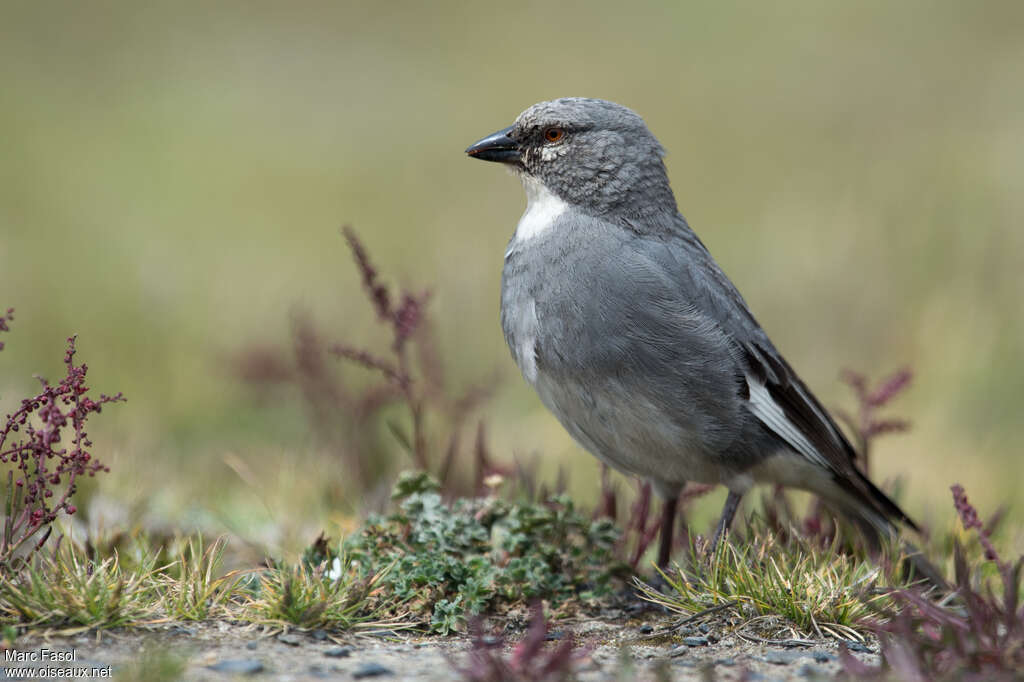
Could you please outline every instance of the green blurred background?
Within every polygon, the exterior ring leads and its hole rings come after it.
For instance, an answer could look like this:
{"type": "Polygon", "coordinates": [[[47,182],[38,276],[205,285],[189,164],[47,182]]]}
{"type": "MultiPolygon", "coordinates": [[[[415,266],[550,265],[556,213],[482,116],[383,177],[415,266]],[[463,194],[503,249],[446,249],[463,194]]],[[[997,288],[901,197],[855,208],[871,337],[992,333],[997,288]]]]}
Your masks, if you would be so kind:
{"type": "Polygon", "coordinates": [[[105,411],[92,425],[98,454],[114,468],[99,486],[127,515],[170,524],[223,523],[255,541],[293,548],[328,516],[345,528],[346,515],[323,486],[346,480],[336,461],[318,451],[297,395],[257,393],[230,370],[232,355],[247,347],[288,347],[294,310],[305,310],[333,337],[371,345],[382,341],[337,227],[352,223],[391,282],[430,287],[440,352],[456,387],[500,373],[499,395],[484,411],[498,457],[542,453],[546,473],[567,466],[573,494],[592,500],[599,467],[572,443],[518,376],[500,335],[497,298],[503,249],[525,204],[521,187],[499,168],[465,159],[462,150],[536,101],[575,94],[616,100],[638,110],[669,152],[667,163],[680,206],[790,361],[829,406],[851,405],[838,373],[845,366],[879,375],[906,363],[917,372],[913,387],[894,410],[914,422],[913,431],[878,443],[876,477],[906,476],[904,499],[913,515],[946,523],[949,483],[960,481],[986,512],[1007,501],[1016,520],[1024,519],[1021,457],[1024,323],[1024,4],[1017,2],[791,2],[475,3],[232,2],[4,2],[0,7],[0,303],[17,307],[17,318],[0,359],[0,405],[5,412],[33,387],[32,373],[59,377],[64,337],[76,332],[96,390],[125,392],[130,402],[105,411]]]}

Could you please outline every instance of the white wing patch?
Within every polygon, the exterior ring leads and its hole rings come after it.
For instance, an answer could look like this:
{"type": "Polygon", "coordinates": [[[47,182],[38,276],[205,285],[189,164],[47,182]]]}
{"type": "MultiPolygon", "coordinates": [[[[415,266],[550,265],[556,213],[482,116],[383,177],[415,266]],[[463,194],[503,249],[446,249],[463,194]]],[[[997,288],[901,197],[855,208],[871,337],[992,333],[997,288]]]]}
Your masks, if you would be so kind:
{"type": "Polygon", "coordinates": [[[536,301],[531,297],[527,303],[521,306],[518,312],[519,323],[517,331],[517,337],[516,359],[524,377],[531,385],[536,385],[538,371],[536,351],[538,324],[536,312],[536,301]]]}
{"type": "Polygon", "coordinates": [[[800,430],[787,417],[784,411],[771,396],[766,386],[749,375],[746,375],[750,398],[747,406],[754,415],[798,452],[814,463],[827,469],[831,468],[823,457],[800,430]]]}

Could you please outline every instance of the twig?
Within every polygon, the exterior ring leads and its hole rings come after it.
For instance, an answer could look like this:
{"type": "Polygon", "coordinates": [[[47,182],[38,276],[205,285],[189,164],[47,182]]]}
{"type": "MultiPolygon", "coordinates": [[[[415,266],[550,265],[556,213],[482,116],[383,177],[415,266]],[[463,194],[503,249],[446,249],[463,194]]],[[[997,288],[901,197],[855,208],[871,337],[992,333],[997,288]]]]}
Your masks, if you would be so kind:
{"type": "Polygon", "coordinates": [[[738,600],[732,600],[732,601],[711,607],[687,617],[675,625],[674,630],[700,619],[708,615],[734,607],[738,604],[738,600]]]}
{"type": "Polygon", "coordinates": [[[770,645],[775,646],[791,647],[800,646],[816,646],[820,644],[818,641],[792,638],[793,639],[771,639],[763,638],[740,632],[735,633],[741,638],[750,642],[770,645]]]}

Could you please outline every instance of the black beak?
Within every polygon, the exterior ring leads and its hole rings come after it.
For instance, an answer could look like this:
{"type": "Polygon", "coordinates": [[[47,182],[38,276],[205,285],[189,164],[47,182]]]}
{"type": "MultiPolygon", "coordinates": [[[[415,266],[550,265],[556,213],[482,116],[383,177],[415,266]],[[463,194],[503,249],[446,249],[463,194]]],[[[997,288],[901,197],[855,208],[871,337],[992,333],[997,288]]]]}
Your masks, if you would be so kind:
{"type": "Polygon", "coordinates": [[[494,133],[478,141],[466,149],[466,153],[471,157],[487,161],[510,163],[518,162],[521,158],[520,148],[511,136],[512,126],[494,133]]]}

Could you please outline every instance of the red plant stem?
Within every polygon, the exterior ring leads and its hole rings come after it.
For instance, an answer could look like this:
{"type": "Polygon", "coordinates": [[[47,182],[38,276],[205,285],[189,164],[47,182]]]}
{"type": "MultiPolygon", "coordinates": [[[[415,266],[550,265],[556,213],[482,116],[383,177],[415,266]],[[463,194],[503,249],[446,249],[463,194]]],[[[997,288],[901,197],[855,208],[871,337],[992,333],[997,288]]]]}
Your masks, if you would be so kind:
{"type": "Polygon", "coordinates": [[[417,467],[425,471],[428,465],[426,453],[426,439],[423,423],[423,401],[413,388],[406,349],[403,344],[395,349],[398,357],[399,374],[402,379],[400,385],[410,409],[413,433],[413,456],[417,467]]]}
{"type": "Polygon", "coordinates": [[[637,531],[637,542],[631,562],[631,566],[635,569],[654,536],[654,532],[660,527],[656,523],[653,532],[646,527],[650,509],[651,491],[650,483],[641,484],[638,498],[634,504],[629,526],[637,531]]]}

